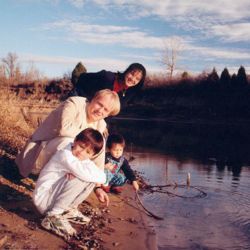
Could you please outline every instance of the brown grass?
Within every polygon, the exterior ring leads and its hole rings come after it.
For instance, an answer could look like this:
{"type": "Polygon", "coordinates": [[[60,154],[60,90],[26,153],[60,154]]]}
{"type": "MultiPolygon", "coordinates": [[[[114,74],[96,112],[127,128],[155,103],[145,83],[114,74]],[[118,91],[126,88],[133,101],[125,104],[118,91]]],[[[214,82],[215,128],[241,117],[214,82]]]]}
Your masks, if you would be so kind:
{"type": "Polygon", "coordinates": [[[7,93],[0,92],[0,141],[3,148],[8,148],[8,151],[14,153],[23,146],[24,143],[30,135],[34,129],[25,120],[21,110],[20,104],[20,100],[11,93],[5,94],[7,93]]]}

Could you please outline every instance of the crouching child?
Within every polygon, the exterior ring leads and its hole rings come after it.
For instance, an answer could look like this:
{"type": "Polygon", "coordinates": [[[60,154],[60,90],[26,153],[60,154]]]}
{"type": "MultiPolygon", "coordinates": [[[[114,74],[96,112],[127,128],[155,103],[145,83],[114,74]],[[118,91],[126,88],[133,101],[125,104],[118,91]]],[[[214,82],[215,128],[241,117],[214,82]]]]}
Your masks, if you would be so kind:
{"type": "Polygon", "coordinates": [[[122,135],[117,134],[113,134],[108,137],[106,147],[107,145],[107,151],[105,159],[105,172],[107,179],[106,183],[101,187],[107,192],[120,193],[122,190],[121,186],[123,186],[128,179],[132,184],[134,189],[137,191],[139,190],[139,186],[136,180],[136,177],[133,170],[131,168],[128,161],[123,154],[125,146],[125,141],[122,135]]]}
{"type": "Polygon", "coordinates": [[[40,173],[33,195],[33,200],[35,205],[39,212],[45,216],[41,223],[42,227],[55,233],[67,239],[71,236],[76,234],[76,231],[70,223],[83,224],[89,223],[90,219],[81,213],[78,209],[78,205],[84,201],[89,195],[97,183],[100,184],[105,183],[106,179],[104,171],[96,166],[90,159],[101,151],[104,141],[102,136],[98,131],[91,128],[87,128],[78,134],[73,142],[68,145],[63,149],[55,153],[50,160],[44,167],[40,173]],[[70,176],[74,176],[74,178],[69,178],[70,176]]]}

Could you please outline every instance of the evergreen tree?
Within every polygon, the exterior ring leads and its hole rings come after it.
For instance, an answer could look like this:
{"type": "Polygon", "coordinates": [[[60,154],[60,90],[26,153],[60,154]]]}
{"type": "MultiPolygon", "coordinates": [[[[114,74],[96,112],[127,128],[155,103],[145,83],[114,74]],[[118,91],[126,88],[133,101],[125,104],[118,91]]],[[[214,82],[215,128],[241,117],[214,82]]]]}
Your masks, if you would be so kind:
{"type": "Polygon", "coordinates": [[[235,73],[232,75],[231,82],[232,87],[233,86],[237,86],[237,75],[235,73]]]}
{"type": "Polygon", "coordinates": [[[209,74],[207,79],[208,81],[208,83],[215,84],[217,84],[219,81],[219,77],[217,72],[215,68],[213,68],[212,72],[209,74]]]}
{"type": "Polygon", "coordinates": [[[86,73],[87,71],[83,64],[80,61],[75,67],[73,71],[72,72],[71,81],[73,85],[74,86],[75,86],[79,78],[82,73],[86,73]]]}
{"type": "Polygon", "coordinates": [[[246,86],[248,82],[247,83],[247,78],[245,70],[246,69],[242,66],[241,66],[238,71],[237,78],[237,85],[240,86],[246,86]]]}
{"type": "Polygon", "coordinates": [[[183,79],[185,79],[189,78],[189,75],[187,71],[184,71],[181,75],[182,80],[183,79]]]}
{"type": "Polygon", "coordinates": [[[230,85],[231,79],[229,72],[227,68],[224,68],[224,69],[221,74],[220,78],[220,82],[222,86],[227,87],[231,86],[230,85]]]}

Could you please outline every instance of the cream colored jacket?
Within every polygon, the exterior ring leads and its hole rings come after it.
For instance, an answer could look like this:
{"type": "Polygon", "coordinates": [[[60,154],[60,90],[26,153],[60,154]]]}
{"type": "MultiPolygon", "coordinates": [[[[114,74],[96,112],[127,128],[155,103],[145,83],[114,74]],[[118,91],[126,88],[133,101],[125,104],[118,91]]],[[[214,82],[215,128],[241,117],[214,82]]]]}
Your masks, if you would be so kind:
{"type": "MultiPolygon", "coordinates": [[[[88,104],[87,99],[83,97],[70,97],[57,108],[51,112],[41,125],[36,130],[26,144],[22,151],[17,155],[16,162],[20,172],[25,178],[31,173],[38,173],[49,160],[55,152],[65,147],[69,142],[73,142],[76,135],[85,129],[90,127],[96,129],[103,134],[106,128],[106,122],[102,120],[92,123],[87,123],[87,117],[86,108],[88,104]]],[[[105,153],[103,148],[100,154],[93,159],[97,166],[104,169],[104,161],[105,153]]]]}

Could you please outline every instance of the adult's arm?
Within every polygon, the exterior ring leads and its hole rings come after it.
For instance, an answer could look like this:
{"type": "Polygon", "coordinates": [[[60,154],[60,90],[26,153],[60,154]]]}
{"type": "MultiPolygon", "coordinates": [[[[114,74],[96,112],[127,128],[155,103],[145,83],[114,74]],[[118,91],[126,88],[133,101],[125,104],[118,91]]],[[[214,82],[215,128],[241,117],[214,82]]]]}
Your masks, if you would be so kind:
{"type": "Polygon", "coordinates": [[[55,109],[55,110],[51,112],[41,125],[36,129],[31,138],[32,142],[41,141],[49,141],[57,137],[69,137],[74,138],[80,131],[80,126],[82,126],[83,120],[86,119],[86,99],[81,97],[73,97],[69,98],[55,109]]]}
{"type": "MultiPolygon", "coordinates": [[[[86,114],[86,99],[79,97],[71,97],[65,101],[64,105],[63,105],[61,113],[58,118],[60,122],[59,123],[59,136],[73,137],[74,138],[80,131],[80,126],[83,124],[87,125],[86,114]]],[[[85,127],[82,128],[85,129],[85,127]]]]}
{"type": "Polygon", "coordinates": [[[82,73],[79,78],[79,79],[76,84],[76,88],[78,95],[86,97],[90,99],[94,96],[97,91],[104,89],[108,89],[113,90],[113,85],[115,78],[115,73],[109,71],[104,70],[94,73],[82,73]]]}

